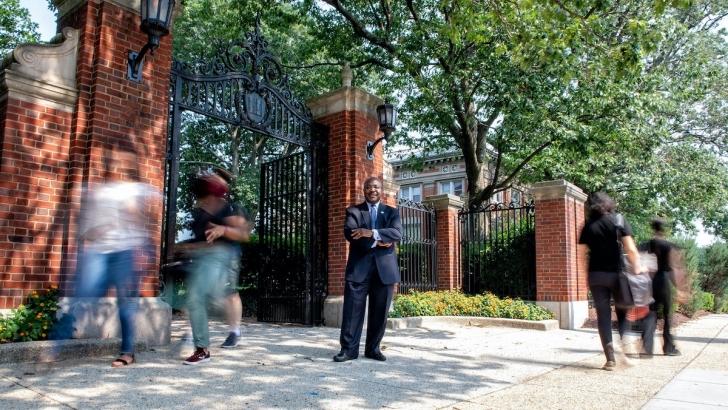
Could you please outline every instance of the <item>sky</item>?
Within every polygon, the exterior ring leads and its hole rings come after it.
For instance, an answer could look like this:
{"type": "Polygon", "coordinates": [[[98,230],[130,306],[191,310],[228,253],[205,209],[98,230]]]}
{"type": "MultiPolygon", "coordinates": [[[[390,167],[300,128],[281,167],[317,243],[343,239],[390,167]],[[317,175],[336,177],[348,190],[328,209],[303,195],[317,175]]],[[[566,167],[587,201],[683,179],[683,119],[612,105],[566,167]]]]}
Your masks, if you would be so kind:
{"type": "Polygon", "coordinates": [[[20,0],[20,6],[29,10],[32,20],[38,24],[38,31],[41,37],[41,41],[49,41],[56,33],[56,19],[54,13],[49,10],[47,4],[47,0],[20,0]]]}
{"type": "MultiPolygon", "coordinates": [[[[56,33],[56,25],[54,12],[49,11],[46,0],[20,0],[20,5],[28,9],[32,20],[38,24],[38,30],[41,36],[41,41],[49,41],[56,33]]],[[[701,225],[699,225],[700,230],[697,236],[697,242],[699,246],[706,246],[713,242],[716,238],[703,230],[701,225]]],[[[722,22],[721,26],[728,26],[728,18],[722,22]]]]}

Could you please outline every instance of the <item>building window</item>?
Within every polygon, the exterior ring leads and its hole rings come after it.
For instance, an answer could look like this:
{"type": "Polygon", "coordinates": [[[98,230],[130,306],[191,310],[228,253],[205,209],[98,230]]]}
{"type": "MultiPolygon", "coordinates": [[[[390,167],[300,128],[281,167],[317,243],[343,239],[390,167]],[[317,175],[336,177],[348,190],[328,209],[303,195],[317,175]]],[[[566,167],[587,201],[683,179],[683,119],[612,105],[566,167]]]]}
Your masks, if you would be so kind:
{"type": "Polygon", "coordinates": [[[512,189],[511,192],[511,202],[515,204],[521,204],[522,198],[521,191],[515,190],[517,189],[512,189]]]}
{"type": "Polygon", "coordinates": [[[399,198],[410,200],[416,202],[422,202],[422,189],[421,185],[417,184],[418,185],[409,185],[401,187],[399,193],[399,198]]]}
{"type": "Polygon", "coordinates": [[[503,203],[503,200],[504,196],[503,191],[499,191],[491,197],[491,203],[503,203]]]}
{"type": "Polygon", "coordinates": [[[461,179],[456,180],[440,181],[438,184],[439,190],[438,194],[450,194],[458,196],[463,196],[463,180],[461,179]]]}

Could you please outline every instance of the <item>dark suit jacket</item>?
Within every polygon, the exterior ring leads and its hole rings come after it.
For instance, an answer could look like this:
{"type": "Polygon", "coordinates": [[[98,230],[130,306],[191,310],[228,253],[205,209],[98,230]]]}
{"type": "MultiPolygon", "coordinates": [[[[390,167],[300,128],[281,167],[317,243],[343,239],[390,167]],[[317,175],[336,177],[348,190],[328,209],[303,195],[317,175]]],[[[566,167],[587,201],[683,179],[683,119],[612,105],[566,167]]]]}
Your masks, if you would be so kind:
{"type": "Polygon", "coordinates": [[[396,246],[385,248],[379,247],[371,248],[375,240],[371,238],[361,238],[356,240],[351,237],[352,230],[358,228],[377,229],[382,241],[386,243],[394,243],[401,240],[401,222],[398,210],[380,202],[377,219],[377,227],[371,227],[368,204],[366,202],[347,208],[344,232],[345,237],[350,243],[349,254],[346,269],[345,280],[357,283],[364,283],[372,267],[375,263],[383,284],[387,285],[400,282],[400,274],[397,262],[396,246]]]}

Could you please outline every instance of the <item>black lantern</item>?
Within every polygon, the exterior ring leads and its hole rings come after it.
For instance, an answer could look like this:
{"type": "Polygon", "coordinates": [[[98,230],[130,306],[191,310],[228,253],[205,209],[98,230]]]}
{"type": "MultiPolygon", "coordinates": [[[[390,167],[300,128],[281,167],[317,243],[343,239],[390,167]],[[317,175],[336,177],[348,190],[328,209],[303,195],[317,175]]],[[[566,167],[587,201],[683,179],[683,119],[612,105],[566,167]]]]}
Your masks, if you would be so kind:
{"type": "Polygon", "coordinates": [[[143,60],[145,55],[149,50],[153,55],[154,50],[160,46],[160,38],[169,34],[169,27],[171,20],[172,14],[175,4],[175,0],[141,0],[140,5],[141,19],[141,30],[148,35],[148,42],[144,46],[139,53],[130,50],[128,57],[128,78],[133,81],[141,83],[142,77],[143,60]]]}
{"type": "Polygon", "coordinates": [[[373,152],[377,144],[379,144],[382,140],[386,140],[396,128],[397,109],[392,105],[385,101],[385,103],[377,107],[377,115],[380,131],[382,131],[384,135],[380,138],[373,142],[369,141],[367,143],[367,157],[369,160],[373,160],[373,152]]]}

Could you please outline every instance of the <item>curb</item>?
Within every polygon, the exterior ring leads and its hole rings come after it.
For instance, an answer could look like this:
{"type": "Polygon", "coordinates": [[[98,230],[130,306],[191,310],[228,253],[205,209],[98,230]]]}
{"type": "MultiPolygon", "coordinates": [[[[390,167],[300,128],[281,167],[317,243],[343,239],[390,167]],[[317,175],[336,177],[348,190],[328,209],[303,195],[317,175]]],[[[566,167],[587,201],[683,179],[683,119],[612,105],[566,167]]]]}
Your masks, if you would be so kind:
{"type": "Polygon", "coordinates": [[[518,319],[496,318],[477,317],[465,316],[423,316],[419,317],[393,318],[387,320],[387,329],[397,329],[418,328],[425,327],[432,324],[454,324],[466,326],[487,327],[506,327],[546,331],[555,330],[559,329],[559,322],[556,320],[547,320],[535,321],[518,319]]]}
{"type": "MultiPolygon", "coordinates": [[[[41,363],[58,361],[81,357],[113,355],[118,355],[121,341],[118,337],[109,339],[84,339],[56,340],[4,343],[0,345],[0,364],[30,362],[41,363]]],[[[145,343],[138,343],[134,346],[136,352],[149,350],[145,343]]]]}

